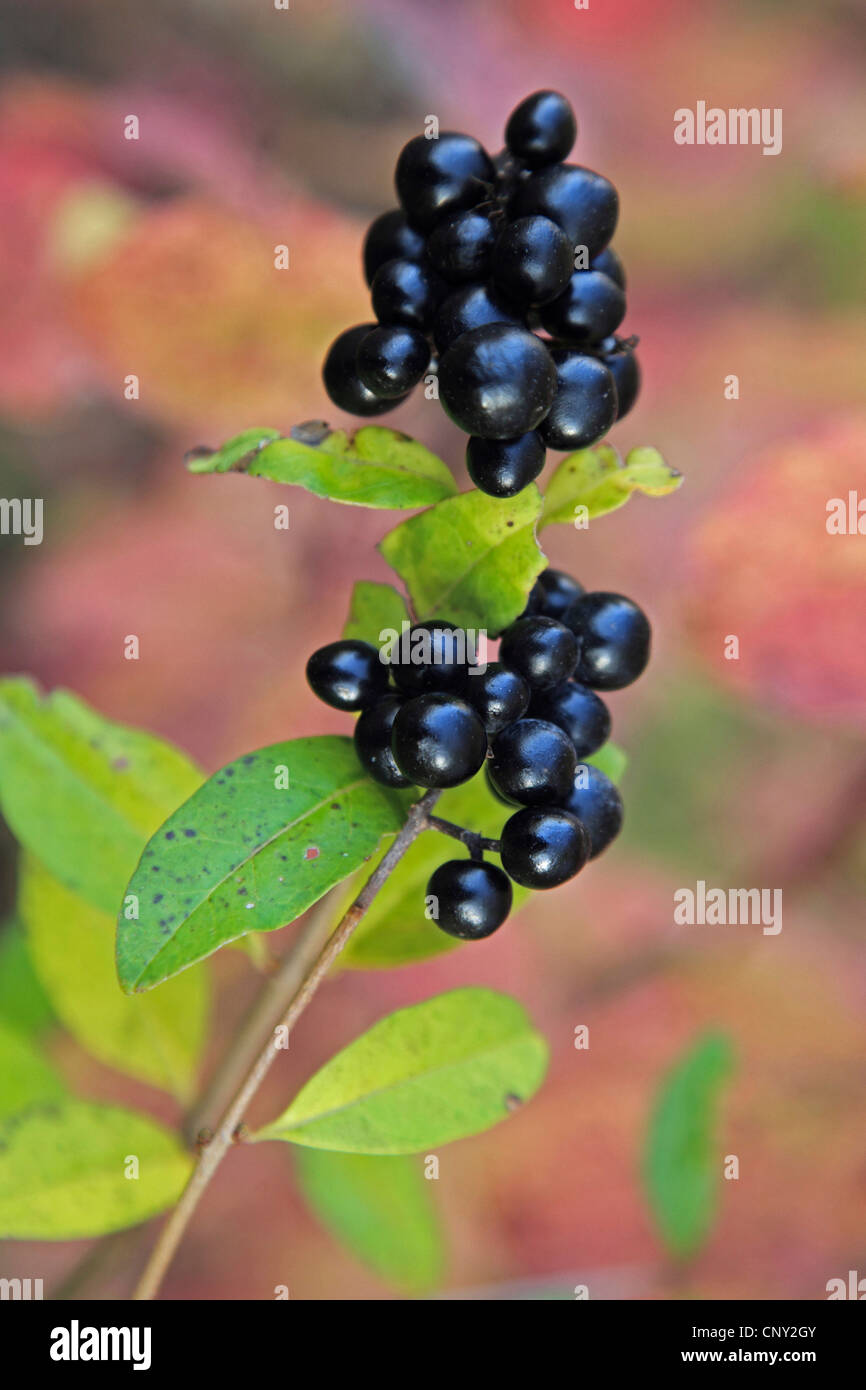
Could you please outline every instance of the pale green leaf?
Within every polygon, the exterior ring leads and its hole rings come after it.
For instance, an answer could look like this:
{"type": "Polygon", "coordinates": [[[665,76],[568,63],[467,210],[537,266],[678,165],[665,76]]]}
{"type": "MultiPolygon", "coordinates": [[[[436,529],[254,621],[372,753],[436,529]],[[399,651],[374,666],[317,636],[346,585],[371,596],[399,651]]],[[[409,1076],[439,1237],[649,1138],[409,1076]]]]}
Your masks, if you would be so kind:
{"type": "Polygon", "coordinates": [[[606,444],[595,448],[581,450],[564,458],[550,479],[544,498],[544,509],[538,528],[557,522],[574,525],[580,507],[587,510],[579,515],[592,519],[620,508],[636,490],[654,498],[664,496],[678,488],[683,480],[682,474],[665,463],[660,453],[655,448],[641,447],[630,450],[623,465],[615,450],[606,444]]]}
{"type": "Polygon", "coordinates": [[[368,581],[359,581],[354,584],[349,615],[342,631],[342,638],[366,641],[379,648],[381,644],[383,632],[390,631],[401,633],[403,622],[409,619],[405,600],[394,587],[388,584],[368,581]]]}
{"type": "Polygon", "coordinates": [[[0,1022],[0,1120],[35,1103],[57,1100],[65,1094],[65,1085],[55,1070],[34,1044],[21,1033],[0,1022]]]}
{"type": "Polygon", "coordinates": [[[253,1137],[257,1139],[280,1139],[317,1148],[369,1154],[395,1154],[419,1152],[480,1132],[499,1122],[534,1094],[543,1079],[547,1062],[547,1044],[533,1028],[522,1006],[509,997],[484,988],[457,989],[387,1016],[329,1060],[304,1087],[282,1116],[253,1137]]]}
{"type": "Polygon", "coordinates": [[[30,957],[23,927],[17,919],[13,919],[0,928],[0,1023],[29,1037],[36,1037],[46,1029],[54,1019],[52,1007],[35,971],[30,957]]]}

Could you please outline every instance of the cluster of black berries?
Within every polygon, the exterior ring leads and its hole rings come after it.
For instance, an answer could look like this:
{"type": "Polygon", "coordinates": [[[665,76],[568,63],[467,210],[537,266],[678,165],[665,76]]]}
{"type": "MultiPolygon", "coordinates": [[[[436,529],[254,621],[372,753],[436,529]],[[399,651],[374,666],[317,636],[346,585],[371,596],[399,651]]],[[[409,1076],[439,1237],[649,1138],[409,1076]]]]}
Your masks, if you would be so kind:
{"type": "Polygon", "coordinates": [[[577,581],[560,571],[546,570],[534,586],[525,611],[502,635],[498,661],[474,669],[463,631],[441,620],[415,625],[390,661],[367,641],[341,640],[315,651],[307,665],[307,678],[316,695],[334,708],[361,712],[353,737],[359,758],[368,775],[390,787],[450,788],[469,780],[484,766],[493,793],[507,805],[521,807],[506,821],[499,841],[490,841],[433,817],[434,825],[464,841],[473,858],[446,862],[433,873],[428,886],[439,926],[454,936],[476,940],[492,934],[507,918],[512,899],[511,880],[531,889],[551,888],[572,877],[616,837],[622,822],[622,801],[614,784],[596,767],[580,762],[604,745],[612,727],[609,711],[597,692],[625,688],[643,672],[650,654],[650,624],[640,608],[622,595],[585,591],[577,581]],[[500,853],[503,869],[483,860],[484,847],[500,853]]]}
{"type": "Polygon", "coordinates": [[[471,478],[480,490],[500,498],[515,495],[541,472],[547,447],[565,452],[595,444],[632,407],[640,385],[634,342],[614,336],[626,311],[624,267],[608,244],[618,221],[618,194],[609,180],[583,167],[561,163],[576,141],[576,120],[569,102],[557,92],[541,91],[526,98],[507,120],[505,151],[493,160],[472,136],[454,133],[415,137],[402,150],[395,169],[400,208],[378,216],[369,229],[364,246],[364,267],[378,324],[362,323],[339,335],[327,354],[323,376],[329,396],[340,409],[368,417],[396,407],[428,372],[438,374],[439,398],[451,419],[470,436],[465,457],[471,478]]]}

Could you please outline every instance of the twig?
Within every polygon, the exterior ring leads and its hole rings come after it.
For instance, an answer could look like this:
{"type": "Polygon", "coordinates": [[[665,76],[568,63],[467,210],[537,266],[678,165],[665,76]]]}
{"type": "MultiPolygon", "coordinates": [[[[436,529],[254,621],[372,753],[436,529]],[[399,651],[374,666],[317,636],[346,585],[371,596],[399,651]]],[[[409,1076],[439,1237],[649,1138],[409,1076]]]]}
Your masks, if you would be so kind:
{"type": "Polygon", "coordinates": [[[458,840],[468,848],[473,858],[481,858],[483,850],[499,853],[501,849],[501,840],[489,838],[449,821],[436,816],[428,816],[428,827],[458,840]]]}
{"type": "MultiPolygon", "coordinates": [[[[196,1207],[227,1151],[236,1141],[247,1110],[277,1054],[272,1033],[226,1111],[210,1142],[202,1149],[198,1162],[178,1203],[163,1228],[133,1296],[135,1300],[146,1301],[155,1297],[196,1207]]],[[[429,823],[429,812],[440,792],[429,791],[410,809],[406,822],[293,993],[280,1024],[288,1036],[396,865],[420,833],[429,823]]]]}

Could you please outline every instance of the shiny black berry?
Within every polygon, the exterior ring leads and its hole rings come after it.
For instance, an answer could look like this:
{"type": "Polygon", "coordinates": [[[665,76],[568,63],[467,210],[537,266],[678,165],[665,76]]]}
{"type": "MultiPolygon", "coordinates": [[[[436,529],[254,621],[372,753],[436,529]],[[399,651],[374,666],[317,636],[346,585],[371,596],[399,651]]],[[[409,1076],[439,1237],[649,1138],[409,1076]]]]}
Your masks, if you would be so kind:
{"type": "Polygon", "coordinates": [[[495,172],[492,162],[478,141],[466,134],[443,132],[437,138],[429,139],[422,135],[409,141],[399,155],[395,173],[395,181],[399,199],[411,225],[423,232],[428,232],[448,213],[473,207],[490,195],[495,179],[495,172]]]}
{"type": "Polygon", "coordinates": [[[371,290],[372,307],[380,324],[390,325],[399,324],[417,329],[424,333],[430,330],[436,310],[443,293],[442,283],[431,269],[422,263],[405,259],[396,259],[387,262],[378,269],[373,279],[371,290]]]}
{"type": "Polygon", "coordinates": [[[539,427],[539,432],[547,447],[562,451],[572,451],[593,445],[610,429],[616,418],[617,405],[616,386],[612,375],[604,363],[591,356],[567,349],[558,349],[550,354],[556,370],[557,385],[554,399],[547,415],[539,427]]]}
{"type": "Polygon", "coordinates": [[[476,487],[486,494],[502,498],[514,496],[536,478],[543,469],[546,451],[537,432],[531,431],[514,439],[496,440],[473,437],[469,439],[466,452],[466,462],[469,475],[476,487]]]}
{"type": "Polygon", "coordinates": [[[536,215],[517,219],[505,228],[497,241],[493,254],[493,276],[495,284],[510,298],[520,305],[545,305],[563,293],[572,274],[574,253],[568,237],[550,218],[536,215]]]}
{"type": "Polygon", "coordinates": [[[307,661],[306,672],[307,680],[315,694],[325,703],[335,708],[346,711],[360,710],[372,704],[386,691],[388,683],[388,667],[381,662],[378,650],[370,643],[353,639],[344,639],[327,645],[314,652],[307,661]]]}
{"type": "Polygon", "coordinates": [[[433,334],[437,349],[443,354],[464,332],[492,323],[504,323],[519,327],[523,325],[519,311],[488,285],[467,285],[447,296],[441,303],[434,319],[433,334]]]}
{"type": "Polygon", "coordinates": [[[466,859],[445,862],[435,870],[427,885],[428,910],[432,910],[433,919],[442,930],[455,937],[466,940],[478,940],[489,936],[503,924],[511,908],[513,892],[510,880],[501,869],[489,863],[466,859]]]}
{"type": "Polygon", "coordinates": [[[485,673],[468,676],[466,687],[466,696],[481,718],[489,735],[494,735],[522,717],[527,711],[530,700],[530,689],[523,677],[499,662],[488,664],[485,673]]]}
{"type": "Polygon", "coordinates": [[[510,725],[493,739],[492,756],[488,764],[490,779],[502,796],[521,805],[540,805],[561,804],[572,787],[577,761],[574,745],[565,733],[556,725],[531,718],[523,718],[510,725]]]}
{"type": "Polygon", "coordinates": [[[401,691],[411,694],[419,694],[429,691],[463,693],[467,678],[467,656],[466,633],[442,620],[430,620],[414,625],[401,639],[391,666],[395,683],[401,691]]]}
{"type": "Polygon", "coordinates": [[[570,680],[551,689],[534,692],[530,708],[531,716],[556,724],[567,734],[574,744],[578,758],[587,757],[599,749],[610,737],[611,717],[606,705],[594,691],[576,681],[570,680]]]}
{"type": "Polygon", "coordinates": [[[618,215],[618,196],[615,188],[605,177],[578,165],[555,165],[540,170],[518,185],[509,208],[510,215],[515,218],[538,214],[548,217],[559,225],[568,237],[572,247],[585,246],[590,260],[598,255],[610,240],[615,229],[618,215]]]}
{"type": "Polygon", "coordinates": [[[556,620],[542,616],[528,616],[517,619],[503,636],[500,648],[501,659],[508,666],[521,674],[533,690],[540,690],[558,685],[572,675],[578,660],[578,644],[572,631],[556,620]]]}
{"type": "Polygon", "coordinates": [[[584,592],[584,588],[576,579],[564,572],[553,568],[547,568],[541,573],[530,592],[524,616],[533,615],[541,615],[561,621],[569,608],[584,592]]]}
{"type": "Polygon", "coordinates": [[[424,237],[417,231],[410,227],[402,210],[395,209],[379,215],[369,226],[363,245],[363,260],[366,283],[370,285],[378,268],[387,261],[395,258],[420,259],[425,249],[424,237]]]}
{"type": "Polygon", "coordinates": [[[594,271],[600,271],[609,277],[624,291],[626,287],[626,279],[624,267],[620,258],[610,245],[603,250],[591,261],[589,268],[594,271]]]}
{"type": "Polygon", "coordinates": [[[551,356],[543,342],[527,330],[500,324],[490,324],[462,334],[443,355],[439,370],[440,398],[447,414],[468,434],[497,439],[510,439],[535,429],[550,408],[556,388],[556,374],[551,356]]]}
{"type": "Polygon", "coordinates": [[[594,689],[615,690],[629,685],[641,675],[649,660],[652,629],[645,614],[633,601],[619,594],[604,592],[589,592],[579,598],[566,615],[566,622],[579,640],[580,654],[574,678],[594,689]]]}
{"type": "Polygon", "coordinates": [[[503,867],[512,880],[525,887],[538,890],[556,887],[571,878],[584,866],[589,856],[589,839],[580,821],[563,809],[530,809],[520,810],[506,822],[501,835],[501,856],[503,867]]]}
{"type": "Polygon", "coordinates": [[[363,712],[355,725],[354,742],[356,752],[363,768],[375,781],[390,787],[403,787],[411,785],[410,780],[401,773],[394,760],[391,748],[391,738],[394,719],[403,702],[403,697],[387,694],[363,712]]]}
{"type": "Polygon", "coordinates": [[[412,782],[423,787],[451,787],[466,781],[479,770],[485,759],[487,748],[487,735],[479,715],[467,702],[455,696],[435,692],[408,699],[396,714],[392,731],[392,751],[398,768],[412,782]]]}
{"type": "Polygon", "coordinates": [[[430,362],[430,348],[426,338],[419,330],[399,325],[374,328],[364,337],[359,346],[356,358],[357,371],[362,383],[377,396],[385,399],[404,396],[420,381],[430,362]]]}
{"type": "Polygon", "coordinates": [[[490,211],[471,209],[450,215],[435,228],[427,241],[427,254],[431,264],[442,277],[452,283],[486,280],[489,272],[497,233],[490,211]]]}
{"type": "Polygon", "coordinates": [[[505,134],[506,144],[511,153],[526,166],[533,169],[562,161],[568,154],[576,141],[577,127],[574,111],[566,98],[556,91],[543,90],[532,94],[519,103],[508,119],[505,134]]]}
{"type": "Polygon", "coordinates": [[[565,343],[581,346],[598,341],[612,334],[622,321],[626,308],[625,296],[621,288],[610,278],[597,269],[573,273],[564,292],[541,310],[541,324],[554,338],[565,343]]]}
{"type": "Polygon", "coordinates": [[[384,399],[376,395],[365,386],[358,375],[356,359],[361,344],[369,332],[375,328],[376,324],[361,324],[347,330],[336,338],[329,349],[323,367],[323,380],[328,396],[337,407],[353,415],[370,416],[384,413],[396,407],[404,397],[384,399]]]}
{"type": "Polygon", "coordinates": [[[612,337],[601,342],[593,351],[612,373],[616,385],[618,404],[617,420],[622,419],[632,408],[639,392],[641,381],[640,370],[637,357],[632,346],[622,340],[612,337]]]}
{"type": "Polygon", "coordinates": [[[569,796],[563,803],[563,808],[576,817],[585,828],[590,844],[590,858],[594,858],[604,850],[619,833],[623,820],[623,803],[617,788],[604,773],[591,764],[581,764],[576,771],[573,789],[569,796]]]}

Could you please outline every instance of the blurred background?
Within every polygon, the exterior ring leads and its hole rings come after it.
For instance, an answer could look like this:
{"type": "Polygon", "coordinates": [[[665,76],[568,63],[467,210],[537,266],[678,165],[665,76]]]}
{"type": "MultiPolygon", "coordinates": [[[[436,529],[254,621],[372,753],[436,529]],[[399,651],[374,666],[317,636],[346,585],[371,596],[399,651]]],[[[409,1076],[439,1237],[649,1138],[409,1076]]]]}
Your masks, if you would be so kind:
{"type": "MultiPolygon", "coordinates": [[[[866,538],[826,533],[827,501],[866,493],[864,14],[856,0],[607,0],[578,11],[569,0],[295,0],[287,12],[246,0],[4,0],[0,129],[0,495],[44,497],[43,545],[1,539],[0,667],[70,687],[115,720],[143,725],[186,746],[208,771],[249,748],[303,733],[345,732],[345,720],[315,702],[302,679],[308,651],[339,634],[354,579],[388,577],[373,545],[399,517],[335,505],[245,477],[190,477],[182,455],[246,428],[337,418],[318,380],[322,354],[335,332],[370,315],[358,256],[365,223],[393,202],[392,168],[427,113],[499,150],[506,114],[526,92],[547,85],[565,91],[579,112],[578,160],[607,174],[621,191],[619,249],[630,277],[626,333],[640,334],[645,389],[611,440],[621,449],[652,443],[687,479],[667,500],[637,499],[584,532],[552,527],[543,538],[551,560],[591,587],[625,591],[649,611],[657,637],[652,667],[637,687],[613,698],[615,739],[628,750],[625,832],[612,851],[572,884],[534,901],[494,939],[411,968],[340,975],[318,999],[259,1103],[264,1118],[328,1055],[390,1009],[464,982],[502,987],[522,999],[552,1044],[552,1071],[538,1098],[501,1128],[446,1150],[435,1194],[448,1237],[446,1296],[541,1297],[589,1282],[592,1298],[822,1298],[828,1278],[866,1267],[866,944],[863,937],[866,776],[866,538]],[[653,1097],[668,1066],[708,1027],[729,1035],[738,1061],[721,1109],[721,1152],[739,1155],[741,1178],[723,1184],[718,1225],[697,1259],[674,1272],[655,1233],[640,1183],[640,1155],[653,1097]],[[674,144],[674,110],[696,104],[784,109],[783,152],[674,144]],[[674,926],[673,893],[702,879],[712,886],[783,889],[784,928],[674,926]],[[290,504],[290,530],[273,530],[274,503],[290,504]],[[290,246],[290,271],[273,269],[274,245],[290,246]],[[142,659],[123,660],[123,637],[135,633],[142,659]],[[578,1024],[590,1027],[589,1051],[573,1047],[578,1024]],[[127,116],[138,116],[140,139],[123,138],[127,116]],[[140,378],[139,399],[124,398],[128,375],[140,378]]],[[[393,1292],[337,1246],[302,1205],[283,1146],[266,1144],[225,1163],[164,1286],[168,1298],[268,1298],[279,1283],[301,1299],[382,1298],[393,1292]]],[[[89,1095],[123,1098],[172,1119],[172,1102],[99,1067],[71,1042],[56,1042],[65,1069],[89,1095]]],[[[459,432],[421,394],[388,418],[448,459],[465,486],[459,432]]],[[[240,952],[221,953],[216,1057],[257,984],[240,952]]],[[[82,1243],[40,1247],[29,1263],[58,1285],[87,1253],[82,1243]]],[[[125,1293],[141,1255],[126,1245],[101,1275],[100,1292],[125,1293]]],[[[15,893],[12,844],[4,842],[3,908],[15,893]]]]}

